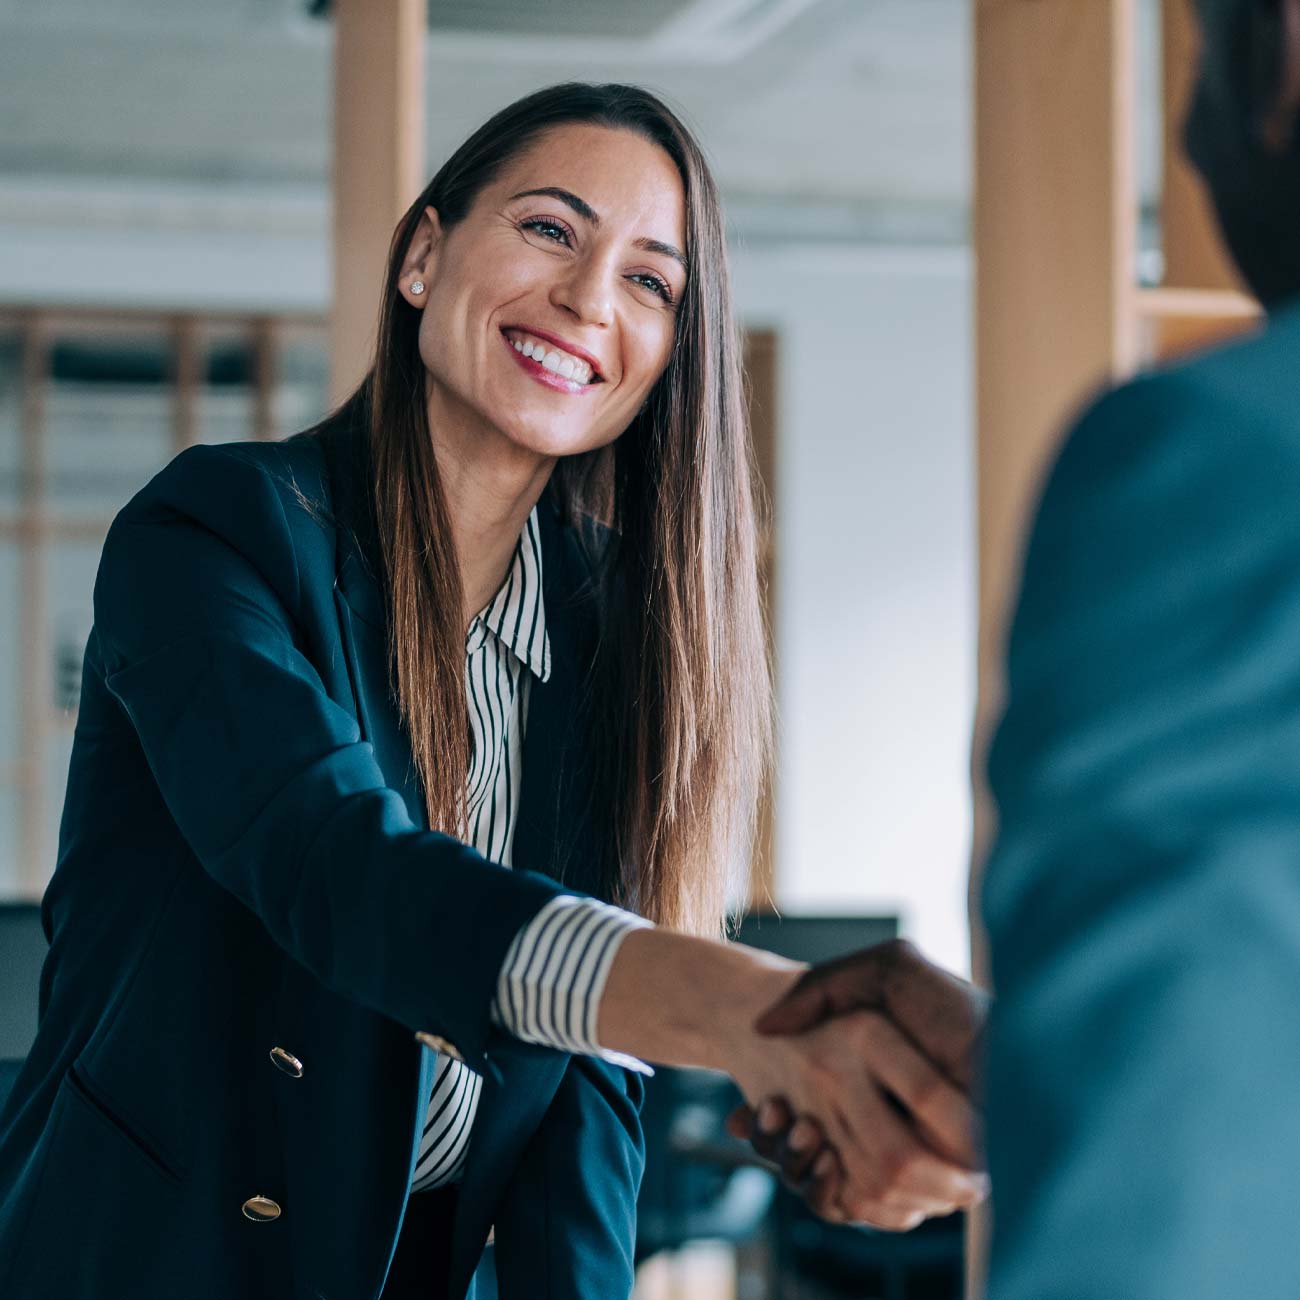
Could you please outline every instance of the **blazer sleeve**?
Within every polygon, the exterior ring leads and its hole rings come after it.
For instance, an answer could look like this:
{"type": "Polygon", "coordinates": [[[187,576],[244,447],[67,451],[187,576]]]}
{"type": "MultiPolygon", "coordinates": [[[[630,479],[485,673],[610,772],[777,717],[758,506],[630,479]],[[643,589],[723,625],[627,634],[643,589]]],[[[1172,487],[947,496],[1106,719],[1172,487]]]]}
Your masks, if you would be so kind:
{"type": "Polygon", "coordinates": [[[1289,430],[1186,369],[1143,380],[1104,399],[1073,434],[1049,482],[1033,534],[1010,646],[1008,706],[989,759],[1001,826],[982,889],[997,992],[988,1038],[988,1133],[995,1213],[989,1300],[1218,1300],[1227,1295],[1276,1300],[1297,1294],[1292,1242],[1300,1163],[1294,1082],[1300,1077],[1300,516],[1300,445],[1289,430]]]}
{"type": "Polygon", "coordinates": [[[94,618],[108,686],[129,718],[172,818],[203,868],[258,916],[276,943],[329,987],[417,1031],[435,1032],[456,1045],[471,1067],[482,1070],[497,970],[516,931],[562,889],[547,877],[500,868],[453,839],[414,825],[399,794],[389,789],[352,713],[331,699],[310,657],[296,613],[311,583],[332,583],[333,559],[300,573],[294,529],[318,528],[270,473],[232,448],[198,447],[183,452],[118,514],[106,539],[94,591],[94,618]]]}
{"type": "Polygon", "coordinates": [[[640,1113],[645,1092],[642,1077],[634,1071],[590,1057],[570,1057],[556,1094],[524,1153],[505,1194],[495,1222],[495,1259],[500,1300],[627,1300],[633,1288],[637,1198],[646,1159],[640,1113]]]}

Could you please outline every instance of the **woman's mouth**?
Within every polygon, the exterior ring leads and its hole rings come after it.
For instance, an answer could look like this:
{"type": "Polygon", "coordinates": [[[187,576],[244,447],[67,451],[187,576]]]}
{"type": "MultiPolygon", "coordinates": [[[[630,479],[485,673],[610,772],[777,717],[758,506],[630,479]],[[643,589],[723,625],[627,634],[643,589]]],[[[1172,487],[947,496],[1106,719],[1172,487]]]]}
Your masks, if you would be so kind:
{"type": "Polygon", "coordinates": [[[520,366],[539,382],[557,391],[573,394],[588,392],[602,381],[588,362],[567,352],[553,343],[522,330],[510,329],[502,331],[502,336],[520,366]]]}

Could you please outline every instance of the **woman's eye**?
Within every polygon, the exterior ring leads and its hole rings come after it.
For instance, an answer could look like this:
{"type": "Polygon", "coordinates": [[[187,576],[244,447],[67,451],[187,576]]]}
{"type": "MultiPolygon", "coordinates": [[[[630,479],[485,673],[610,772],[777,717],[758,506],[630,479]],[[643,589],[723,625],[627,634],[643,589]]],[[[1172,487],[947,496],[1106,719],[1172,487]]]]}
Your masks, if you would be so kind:
{"type": "Polygon", "coordinates": [[[638,273],[629,278],[639,283],[643,284],[661,297],[665,303],[672,304],[673,300],[672,291],[669,285],[662,279],[655,275],[647,273],[638,273]]]}
{"type": "Polygon", "coordinates": [[[567,228],[551,220],[543,218],[533,218],[521,222],[521,229],[535,230],[545,238],[566,244],[570,242],[567,228]]]}

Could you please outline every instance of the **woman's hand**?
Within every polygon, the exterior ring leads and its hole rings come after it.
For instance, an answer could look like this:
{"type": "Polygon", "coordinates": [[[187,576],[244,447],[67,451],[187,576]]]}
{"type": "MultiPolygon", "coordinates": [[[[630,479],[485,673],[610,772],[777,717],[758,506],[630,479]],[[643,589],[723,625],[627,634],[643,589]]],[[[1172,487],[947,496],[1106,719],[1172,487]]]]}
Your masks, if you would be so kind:
{"type": "Polygon", "coordinates": [[[756,1111],[743,1102],[728,1116],[725,1127],[732,1136],[750,1143],[757,1154],[774,1166],[788,1188],[802,1197],[814,1212],[831,1222],[844,1222],[846,1216],[839,1203],[843,1175],[838,1158],[818,1123],[808,1116],[796,1117],[782,1098],[768,1098],[756,1111]]]}
{"type": "Polygon", "coordinates": [[[975,1118],[969,1102],[879,1011],[851,1010],[796,1036],[764,1038],[755,1027],[762,1013],[789,993],[807,968],[737,945],[722,945],[661,930],[640,930],[624,938],[607,981],[599,1009],[598,1038],[603,1047],[669,1064],[723,1069],[735,1078],[752,1107],[773,1095],[785,1098],[794,1112],[814,1119],[836,1151],[844,1179],[838,1197],[847,1217],[888,1228],[906,1229],[929,1217],[977,1202],[985,1194],[985,1180],[975,1169],[975,1118]]]}

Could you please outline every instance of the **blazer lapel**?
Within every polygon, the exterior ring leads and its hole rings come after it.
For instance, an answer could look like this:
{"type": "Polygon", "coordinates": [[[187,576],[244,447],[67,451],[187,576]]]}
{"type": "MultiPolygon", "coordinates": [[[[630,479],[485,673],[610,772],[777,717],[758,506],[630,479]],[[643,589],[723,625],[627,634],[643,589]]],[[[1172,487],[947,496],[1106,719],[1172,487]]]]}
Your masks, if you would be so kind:
{"type": "Polygon", "coordinates": [[[364,440],[356,430],[331,430],[327,448],[330,460],[331,484],[337,522],[335,598],[351,670],[358,723],[364,739],[370,742],[388,785],[402,796],[411,820],[422,829],[428,829],[427,812],[411,749],[388,679],[387,612],[379,579],[382,564],[368,491],[369,469],[364,453],[364,440]]]}

